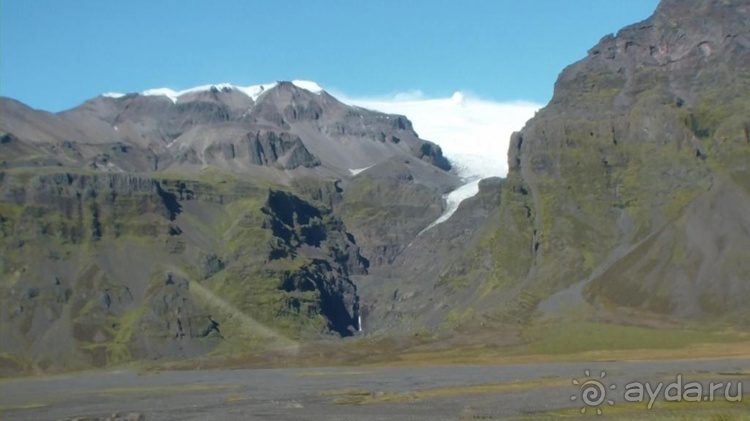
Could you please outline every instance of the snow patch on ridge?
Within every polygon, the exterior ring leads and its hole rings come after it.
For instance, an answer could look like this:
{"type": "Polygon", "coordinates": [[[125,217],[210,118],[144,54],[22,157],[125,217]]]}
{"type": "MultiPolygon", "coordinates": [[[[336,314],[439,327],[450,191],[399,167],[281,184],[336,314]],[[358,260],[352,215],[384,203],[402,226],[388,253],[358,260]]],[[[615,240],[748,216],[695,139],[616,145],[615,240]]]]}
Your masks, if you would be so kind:
{"type": "Polygon", "coordinates": [[[271,89],[277,85],[277,83],[269,83],[267,84],[263,84],[247,86],[244,87],[240,86],[235,86],[234,89],[236,89],[251,97],[255,101],[264,93],[270,89],[271,89]]]}
{"type": "Polygon", "coordinates": [[[299,88],[304,89],[316,94],[319,94],[323,92],[323,88],[315,82],[311,81],[301,80],[293,80],[291,83],[299,88]]]}
{"type": "Polygon", "coordinates": [[[140,93],[140,95],[147,96],[165,96],[170,99],[173,103],[177,103],[177,98],[181,93],[168,88],[157,88],[153,89],[146,90],[140,93]]]}
{"type": "Polygon", "coordinates": [[[141,92],[140,95],[149,96],[165,96],[170,99],[173,103],[177,103],[179,97],[189,94],[209,91],[214,88],[220,90],[238,90],[253,98],[255,100],[263,91],[263,89],[259,89],[265,85],[259,85],[247,87],[238,87],[228,83],[219,83],[221,84],[203,85],[183,90],[177,91],[167,88],[159,88],[146,90],[141,92]]]}
{"type": "MultiPolygon", "coordinates": [[[[177,103],[180,97],[187,94],[203,92],[207,92],[214,88],[220,90],[235,90],[241,92],[250,97],[255,101],[264,93],[278,84],[278,82],[246,86],[239,86],[228,83],[202,85],[178,91],[170,88],[158,88],[141,91],[139,94],[145,96],[164,96],[170,99],[173,103],[177,103]]],[[[321,94],[324,90],[320,85],[315,82],[303,80],[293,80],[291,83],[299,88],[304,89],[316,94],[321,94]]],[[[102,93],[101,96],[111,98],[120,98],[127,95],[123,93],[113,92],[102,93]]]]}

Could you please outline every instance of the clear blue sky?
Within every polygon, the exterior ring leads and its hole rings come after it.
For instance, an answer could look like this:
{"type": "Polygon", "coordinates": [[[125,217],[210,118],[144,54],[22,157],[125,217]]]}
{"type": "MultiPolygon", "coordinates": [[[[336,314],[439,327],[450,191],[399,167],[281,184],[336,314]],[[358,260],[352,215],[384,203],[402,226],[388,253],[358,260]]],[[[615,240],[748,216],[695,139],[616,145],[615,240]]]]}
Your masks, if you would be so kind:
{"type": "Polygon", "coordinates": [[[308,79],[351,96],[376,96],[417,89],[429,97],[446,96],[460,89],[491,100],[529,100],[546,104],[551,95],[554,81],[564,66],[585,56],[587,50],[603,36],[651,15],[658,0],[371,0],[229,0],[225,1],[183,0],[0,0],[0,95],[12,97],[37,108],[55,111],[69,108],[105,91],[131,92],[160,87],[182,89],[203,84],[227,82],[244,85],[291,79],[308,79]]]}

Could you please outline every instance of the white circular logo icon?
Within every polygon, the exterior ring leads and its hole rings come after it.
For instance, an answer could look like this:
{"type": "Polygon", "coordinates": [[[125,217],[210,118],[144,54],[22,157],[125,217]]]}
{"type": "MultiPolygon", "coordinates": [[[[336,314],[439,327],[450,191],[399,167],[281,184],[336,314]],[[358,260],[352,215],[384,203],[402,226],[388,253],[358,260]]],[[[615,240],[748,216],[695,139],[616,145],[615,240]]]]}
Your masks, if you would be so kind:
{"type": "Polygon", "coordinates": [[[617,385],[606,386],[603,380],[606,376],[606,372],[602,371],[598,378],[592,378],[590,370],[586,369],[584,373],[586,377],[584,380],[573,379],[571,383],[579,388],[579,394],[570,396],[572,401],[580,399],[583,405],[580,412],[585,414],[588,408],[595,408],[598,415],[602,414],[601,406],[606,402],[610,406],[614,406],[614,401],[607,398],[608,389],[615,390],[617,385]]]}

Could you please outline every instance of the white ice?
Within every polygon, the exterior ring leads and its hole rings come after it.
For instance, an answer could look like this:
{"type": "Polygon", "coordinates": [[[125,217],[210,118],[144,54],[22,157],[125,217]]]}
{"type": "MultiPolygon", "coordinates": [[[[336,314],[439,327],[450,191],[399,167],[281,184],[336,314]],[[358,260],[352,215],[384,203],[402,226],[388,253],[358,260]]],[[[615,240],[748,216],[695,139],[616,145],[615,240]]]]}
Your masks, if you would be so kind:
{"type": "Polygon", "coordinates": [[[419,235],[439,224],[448,220],[455,212],[463,201],[477,194],[479,190],[478,184],[479,186],[480,179],[476,179],[457,188],[444,196],[446,200],[447,204],[446,208],[441,216],[420,232],[419,235]]]}
{"type": "Polygon", "coordinates": [[[311,81],[301,80],[293,80],[291,83],[299,88],[304,89],[316,94],[323,92],[323,88],[315,82],[311,81]]]}
{"type": "Polygon", "coordinates": [[[393,98],[380,99],[342,98],[346,103],[384,112],[404,115],[412,121],[415,131],[424,139],[430,140],[441,146],[443,152],[466,183],[462,186],[445,196],[447,207],[443,214],[427,228],[430,228],[447,220],[455,211],[461,202],[477,193],[479,180],[493,176],[502,177],[507,175],[507,155],[510,137],[513,132],[521,129],[527,120],[531,118],[542,105],[529,102],[500,102],[477,99],[459,92],[454,93],[450,98],[424,99],[419,91],[397,95],[393,98]]]}
{"type": "Polygon", "coordinates": [[[349,169],[350,173],[354,176],[355,176],[364,171],[372,167],[373,166],[369,166],[367,167],[356,169],[349,169]]]}

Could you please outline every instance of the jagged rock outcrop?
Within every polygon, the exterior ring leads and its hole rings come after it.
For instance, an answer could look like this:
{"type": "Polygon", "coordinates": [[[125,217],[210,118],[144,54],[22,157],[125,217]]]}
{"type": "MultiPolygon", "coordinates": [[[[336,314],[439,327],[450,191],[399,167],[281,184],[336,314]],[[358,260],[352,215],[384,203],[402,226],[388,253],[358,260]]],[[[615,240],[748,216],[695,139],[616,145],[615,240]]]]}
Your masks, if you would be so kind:
{"type": "Polygon", "coordinates": [[[284,169],[293,169],[300,166],[312,167],[320,165],[320,161],[307,150],[299,137],[283,133],[279,135],[273,132],[263,131],[257,133],[248,135],[248,140],[250,144],[251,156],[252,162],[257,165],[266,165],[277,163],[284,169]]]}
{"type": "MultiPolygon", "coordinates": [[[[269,256],[271,260],[287,258],[306,259],[305,263],[296,269],[284,272],[280,288],[289,293],[314,291],[319,295],[320,305],[314,310],[325,316],[329,323],[329,328],[343,336],[348,336],[358,330],[359,300],[356,287],[352,282],[349,276],[366,274],[370,262],[359,254],[359,250],[350,234],[346,232],[342,222],[330,213],[317,208],[294,195],[280,191],[270,191],[266,205],[262,211],[268,215],[268,226],[272,230],[275,242],[272,246],[269,256]]],[[[292,297],[289,302],[289,306],[295,309],[300,309],[299,297],[292,297]]]]}
{"type": "Polygon", "coordinates": [[[321,165],[320,160],[308,151],[299,137],[285,132],[278,132],[266,130],[252,131],[245,134],[240,133],[244,128],[235,126],[230,127],[206,128],[194,131],[184,137],[191,139],[191,143],[199,143],[206,144],[206,140],[215,137],[224,137],[228,139],[208,144],[203,151],[203,158],[199,157],[192,148],[181,151],[181,163],[196,164],[203,163],[228,165],[238,168],[249,165],[270,167],[282,170],[290,170],[300,167],[312,168],[321,165]]]}

